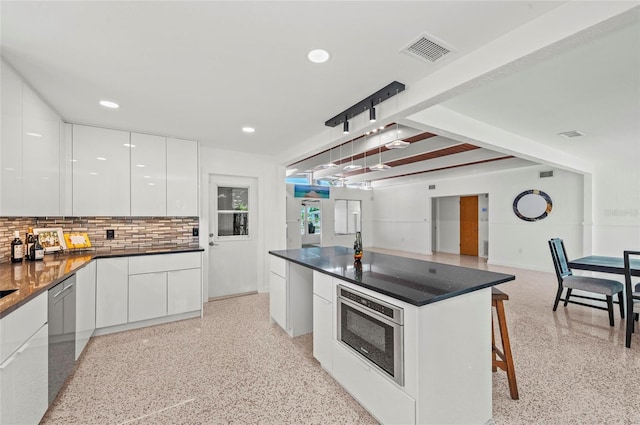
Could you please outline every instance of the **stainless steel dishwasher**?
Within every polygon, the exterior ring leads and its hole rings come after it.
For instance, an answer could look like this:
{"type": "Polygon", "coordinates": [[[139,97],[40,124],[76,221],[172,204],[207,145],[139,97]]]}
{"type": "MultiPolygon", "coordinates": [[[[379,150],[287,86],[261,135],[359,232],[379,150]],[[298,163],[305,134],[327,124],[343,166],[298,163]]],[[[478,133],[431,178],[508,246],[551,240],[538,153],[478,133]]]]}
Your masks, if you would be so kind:
{"type": "Polygon", "coordinates": [[[54,400],[69,374],[73,369],[75,362],[76,303],[76,278],[75,273],[48,291],[48,330],[49,334],[48,363],[49,380],[48,393],[49,405],[54,400]]]}

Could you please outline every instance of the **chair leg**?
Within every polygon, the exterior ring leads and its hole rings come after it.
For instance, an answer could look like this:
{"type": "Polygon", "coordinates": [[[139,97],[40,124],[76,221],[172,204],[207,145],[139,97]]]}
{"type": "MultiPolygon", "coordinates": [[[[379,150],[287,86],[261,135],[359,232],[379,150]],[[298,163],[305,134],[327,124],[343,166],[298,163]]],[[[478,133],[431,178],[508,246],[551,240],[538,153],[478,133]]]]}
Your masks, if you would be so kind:
{"type": "Polygon", "coordinates": [[[563,288],[562,286],[559,286],[555,300],[553,308],[553,311],[556,311],[557,309],[558,304],[562,294],[563,288]]]}
{"type": "Polygon", "coordinates": [[[496,364],[497,360],[496,348],[495,341],[494,325],[493,318],[493,311],[492,313],[492,324],[491,328],[492,344],[492,372],[496,372],[497,370],[496,364]]]}
{"type": "Polygon", "coordinates": [[[623,319],[625,318],[624,305],[623,295],[622,291],[618,293],[618,300],[621,318],[623,319]]]}
{"type": "Polygon", "coordinates": [[[571,295],[572,289],[570,288],[568,288],[567,291],[565,298],[564,305],[565,308],[568,305],[569,299],[571,295]]]}
{"type": "Polygon", "coordinates": [[[634,329],[634,316],[633,312],[627,312],[626,325],[626,342],[625,344],[627,348],[630,348],[631,342],[631,335],[634,329]]]}
{"type": "Polygon", "coordinates": [[[613,305],[612,296],[606,296],[607,307],[609,316],[609,320],[610,326],[614,326],[614,322],[613,305]]]}
{"type": "Polygon", "coordinates": [[[495,304],[500,332],[504,357],[504,361],[506,364],[506,369],[511,399],[518,400],[519,398],[513,360],[510,346],[510,342],[508,333],[504,308],[502,300],[498,300],[495,304]]]}

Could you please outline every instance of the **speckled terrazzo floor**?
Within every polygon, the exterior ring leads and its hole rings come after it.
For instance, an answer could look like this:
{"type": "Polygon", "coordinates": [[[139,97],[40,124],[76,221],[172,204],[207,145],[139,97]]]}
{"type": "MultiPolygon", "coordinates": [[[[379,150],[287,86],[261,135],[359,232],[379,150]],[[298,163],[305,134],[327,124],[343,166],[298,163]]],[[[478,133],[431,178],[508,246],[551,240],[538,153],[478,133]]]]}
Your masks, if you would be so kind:
{"type": "MultiPolygon", "coordinates": [[[[67,384],[41,423],[46,424],[376,424],[375,420],[322,370],[311,354],[311,335],[290,339],[278,326],[270,324],[268,294],[259,294],[210,302],[205,305],[204,317],[122,333],[93,338],[67,384]]],[[[403,254],[424,259],[515,274],[517,280],[499,286],[511,297],[505,304],[520,395],[519,401],[510,400],[505,373],[498,371],[493,378],[493,408],[495,424],[640,424],[640,336],[634,336],[631,349],[624,348],[624,325],[617,316],[614,328],[609,328],[606,312],[574,305],[551,312],[556,286],[554,274],[487,265],[482,259],[440,254],[431,257],[403,254]]]]}

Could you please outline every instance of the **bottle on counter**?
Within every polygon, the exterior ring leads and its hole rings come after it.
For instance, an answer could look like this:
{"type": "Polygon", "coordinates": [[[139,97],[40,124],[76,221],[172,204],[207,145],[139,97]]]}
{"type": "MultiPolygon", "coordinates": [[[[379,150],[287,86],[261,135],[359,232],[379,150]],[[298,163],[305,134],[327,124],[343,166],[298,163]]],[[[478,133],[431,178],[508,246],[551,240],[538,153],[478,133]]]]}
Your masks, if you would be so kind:
{"type": "Polygon", "coordinates": [[[14,238],[11,243],[11,262],[15,263],[23,261],[24,253],[24,246],[21,240],[19,235],[19,231],[14,231],[14,238]]]}
{"type": "Polygon", "coordinates": [[[30,256],[32,260],[43,260],[44,256],[44,249],[40,243],[39,240],[39,236],[37,232],[34,235],[34,244],[31,246],[30,251],[30,256]]]}
{"type": "Polygon", "coordinates": [[[354,245],[354,258],[356,261],[360,261],[363,255],[363,249],[362,245],[361,232],[356,232],[356,235],[354,245]]]}
{"type": "Polygon", "coordinates": [[[25,258],[28,260],[34,260],[31,256],[31,249],[35,241],[34,238],[33,232],[33,228],[29,227],[27,232],[25,242],[26,240],[26,249],[24,253],[25,258]]]}

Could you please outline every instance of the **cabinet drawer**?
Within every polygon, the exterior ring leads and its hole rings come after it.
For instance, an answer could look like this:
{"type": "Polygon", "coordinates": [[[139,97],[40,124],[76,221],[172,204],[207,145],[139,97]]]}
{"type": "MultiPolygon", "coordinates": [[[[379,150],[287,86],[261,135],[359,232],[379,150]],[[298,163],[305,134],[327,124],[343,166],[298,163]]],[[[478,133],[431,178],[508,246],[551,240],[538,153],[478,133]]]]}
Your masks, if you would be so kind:
{"type": "Polygon", "coordinates": [[[396,385],[387,379],[379,372],[347,350],[340,342],[333,342],[333,375],[344,388],[350,393],[378,420],[384,424],[416,424],[415,400],[409,396],[396,385]]]}
{"type": "Polygon", "coordinates": [[[156,255],[148,255],[129,257],[129,275],[160,272],[165,271],[186,269],[197,268],[201,267],[201,252],[190,252],[188,253],[180,253],[156,255]]]}
{"type": "Polygon", "coordinates": [[[328,301],[333,302],[335,297],[335,286],[333,282],[333,278],[326,274],[315,271],[313,271],[313,293],[323,298],[328,301]]]}
{"type": "Polygon", "coordinates": [[[0,363],[4,362],[12,353],[28,340],[47,322],[48,306],[48,293],[45,292],[40,295],[6,316],[0,320],[0,363]]]}
{"type": "Polygon", "coordinates": [[[284,278],[286,278],[287,277],[286,272],[286,265],[287,261],[281,258],[270,255],[270,271],[284,278]]]}

